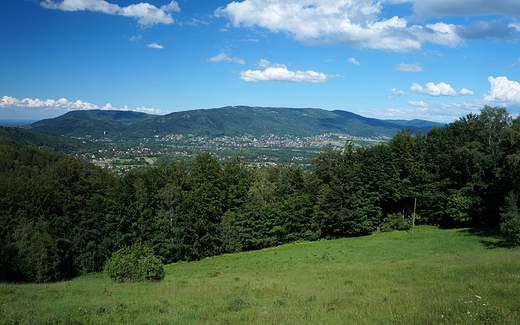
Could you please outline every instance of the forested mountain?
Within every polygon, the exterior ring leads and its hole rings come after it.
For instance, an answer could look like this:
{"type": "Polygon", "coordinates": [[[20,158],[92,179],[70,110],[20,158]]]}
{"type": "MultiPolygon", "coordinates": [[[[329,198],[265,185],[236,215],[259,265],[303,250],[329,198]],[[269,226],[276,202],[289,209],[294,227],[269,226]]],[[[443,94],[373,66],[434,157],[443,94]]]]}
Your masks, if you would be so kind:
{"type": "Polygon", "coordinates": [[[51,133],[68,136],[83,137],[90,135],[99,138],[106,133],[110,133],[113,136],[122,136],[127,133],[131,134],[132,131],[127,131],[131,124],[156,116],[144,113],[129,111],[103,110],[76,110],[55,118],[46,119],[33,123],[29,126],[33,130],[51,133]]]}
{"type": "Polygon", "coordinates": [[[70,136],[83,137],[89,135],[99,138],[106,132],[112,137],[119,137],[127,139],[148,137],[159,135],[179,134],[212,137],[223,136],[238,136],[249,134],[257,137],[266,134],[302,136],[311,136],[327,133],[340,133],[358,137],[391,137],[404,125],[419,130],[427,131],[434,123],[427,124],[423,121],[420,126],[402,122],[398,124],[376,119],[366,118],[350,112],[336,110],[332,111],[308,108],[276,108],[236,106],[210,109],[193,110],[173,113],[162,116],[152,116],[144,114],[137,116],[125,116],[133,112],[105,111],[96,110],[88,111],[74,111],[54,119],[44,120],[31,124],[31,129],[70,136]],[[126,118],[118,118],[120,113],[126,118]]]}
{"type": "Polygon", "coordinates": [[[0,267],[0,281],[53,281],[73,276],[79,273],[100,271],[107,258],[117,247],[138,242],[150,246],[165,263],[196,260],[218,254],[259,249],[292,241],[365,235],[378,230],[409,229],[416,199],[416,223],[452,227],[474,227],[499,228],[513,242],[520,243],[520,211],[518,207],[520,188],[520,118],[512,119],[505,109],[485,106],[478,115],[471,114],[445,126],[414,134],[410,129],[398,131],[389,142],[367,147],[356,147],[348,140],[343,148],[328,147],[314,158],[312,172],[307,173],[296,167],[280,166],[261,169],[251,168],[240,154],[223,165],[208,153],[199,154],[194,162],[188,165],[178,161],[168,165],[164,163],[143,171],[129,173],[122,177],[115,176],[78,159],[17,144],[7,138],[0,138],[0,267]]]}

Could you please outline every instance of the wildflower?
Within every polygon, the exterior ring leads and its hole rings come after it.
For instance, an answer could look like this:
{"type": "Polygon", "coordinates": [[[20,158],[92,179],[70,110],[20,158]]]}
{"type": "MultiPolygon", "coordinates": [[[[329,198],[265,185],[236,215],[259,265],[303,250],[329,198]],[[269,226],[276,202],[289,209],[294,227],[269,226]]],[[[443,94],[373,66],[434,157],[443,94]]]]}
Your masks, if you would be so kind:
{"type": "Polygon", "coordinates": [[[470,311],[467,311],[467,314],[470,314],[470,311]]]}
{"type": "Polygon", "coordinates": [[[481,296],[475,295],[475,297],[478,297],[476,298],[481,299],[481,296]]]}

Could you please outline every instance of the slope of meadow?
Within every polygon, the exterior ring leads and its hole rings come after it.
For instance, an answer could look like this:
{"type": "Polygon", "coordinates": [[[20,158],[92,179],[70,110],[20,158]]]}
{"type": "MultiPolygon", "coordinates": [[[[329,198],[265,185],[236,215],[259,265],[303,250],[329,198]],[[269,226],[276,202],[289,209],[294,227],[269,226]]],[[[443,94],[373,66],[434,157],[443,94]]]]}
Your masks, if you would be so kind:
{"type": "Polygon", "coordinates": [[[66,282],[43,284],[0,284],[0,324],[7,324],[270,324],[520,324],[520,249],[503,247],[501,241],[470,229],[441,230],[435,227],[419,226],[412,235],[408,232],[377,233],[370,236],[326,241],[294,243],[264,250],[219,256],[191,263],[178,263],[165,266],[167,274],[164,281],[156,283],[137,283],[115,284],[102,274],[82,276],[66,282]]]}

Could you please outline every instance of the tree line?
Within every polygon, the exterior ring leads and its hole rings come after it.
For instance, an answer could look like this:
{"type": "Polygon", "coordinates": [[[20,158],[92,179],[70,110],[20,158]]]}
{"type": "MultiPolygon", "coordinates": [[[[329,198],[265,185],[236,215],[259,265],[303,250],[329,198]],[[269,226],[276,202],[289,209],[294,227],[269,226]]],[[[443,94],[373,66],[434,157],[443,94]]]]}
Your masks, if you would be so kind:
{"type": "Polygon", "coordinates": [[[223,165],[208,153],[199,154],[194,162],[186,164],[182,161],[165,163],[120,177],[73,157],[20,145],[4,137],[0,139],[0,281],[44,282],[62,280],[84,273],[101,271],[107,258],[118,248],[138,243],[150,247],[163,262],[192,261],[219,254],[253,250],[300,240],[314,240],[366,235],[375,231],[409,227],[411,215],[416,212],[416,223],[453,227],[501,227],[504,234],[520,242],[520,213],[518,209],[520,158],[520,118],[513,119],[504,108],[486,106],[477,114],[470,114],[442,127],[434,127],[424,134],[410,129],[402,129],[387,143],[366,147],[356,147],[349,141],[341,148],[328,147],[314,157],[312,172],[305,172],[296,167],[280,166],[261,169],[251,168],[241,153],[223,165]]]}

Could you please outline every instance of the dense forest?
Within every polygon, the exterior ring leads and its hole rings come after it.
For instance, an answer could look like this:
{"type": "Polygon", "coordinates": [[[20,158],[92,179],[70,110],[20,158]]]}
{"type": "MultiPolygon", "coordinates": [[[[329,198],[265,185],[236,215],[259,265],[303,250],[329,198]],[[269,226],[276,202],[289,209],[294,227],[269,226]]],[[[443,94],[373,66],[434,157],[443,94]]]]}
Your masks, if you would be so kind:
{"type": "Polygon", "coordinates": [[[414,132],[410,128],[401,130],[387,143],[366,147],[356,147],[348,140],[342,148],[329,147],[314,157],[312,173],[295,167],[281,166],[259,169],[250,167],[246,157],[239,155],[223,165],[209,154],[199,154],[194,162],[187,164],[181,161],[156,166],[120,177],[106,172],[84,161],[64,155],[21,145],[3,136],[0,140],[0,281],[48,282],[69,278],[84,273],[101,271],[106,260],[118,247],[138,243],[147,244],[164,263],[196,260],[219,254],[259,249],[299,240],[313,240],[365,235],[378,230],[407,229],[416,208],[415,223],[448,227],[473,227],[500,228],[507,237],[519,243],[520,235],[520,213],[518,207],[520,160],[520,118],[513,119],[504,108],[486,106],[477,114],[470,114],[442,127],[434,127],[426,133],[414,132]]]}

